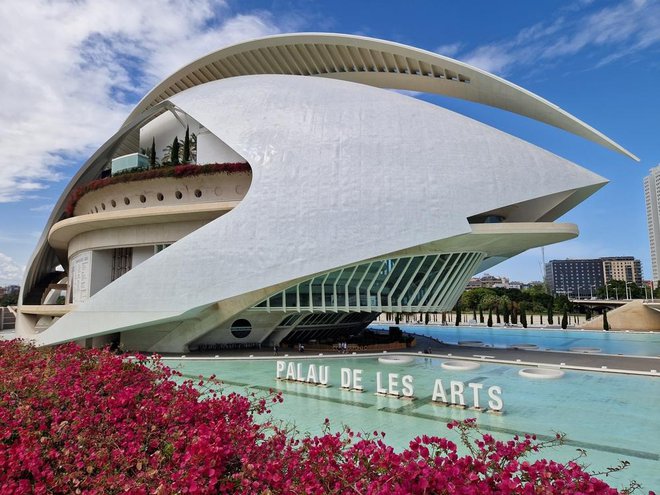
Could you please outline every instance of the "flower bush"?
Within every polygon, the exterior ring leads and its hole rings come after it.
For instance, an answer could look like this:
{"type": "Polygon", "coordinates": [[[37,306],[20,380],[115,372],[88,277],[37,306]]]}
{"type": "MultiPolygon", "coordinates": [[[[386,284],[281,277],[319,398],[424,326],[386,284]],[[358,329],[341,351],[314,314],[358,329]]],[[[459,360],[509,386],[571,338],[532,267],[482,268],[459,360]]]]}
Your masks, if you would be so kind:
{"type": "Polygon", "coordinates": [[[69,217],[73,216],[76,204],[86,193],[104,188],[110,185],[151,179],[171,177],[188,177],[208,174],[223,173],[231,174],[236,173],[249,173],[251,169],[248,163],[240,162],[235,163],[215,163],[202,165],[188,164],[172,166],[164,166],[143,171],[126,173],[121,174],[101,179],[97,179],[90,182],[73,190],[69,196],[65,209],[65,216],[69,217]]]}
{"type": "Polygon", "coordinates": [[[212,494],[221,493],[260,494],[569,494],[582,493],[615,494],[620,492],[588,474],[576,463],[561,464],[549,460],[527,461],[524,456],[545,446],[530,436],[502,442],[483,434],[476,442],[469,439],[475,420],[449,423],[469,445],[469,454],[459,455],[456,444],[444,438],[424,436],[414,439],[406,450],[396,453],[377,432],[370,438],[349,431],[296,438],[265,420],[270,404],[283,400],[279,394],[255,397],[217,393],[214,381],[184,381],[158,361],[139,356],[125,360],[106,351],[81,349],[72,344],[49,349],[32,347],[16,341],[0,342],[0,493],[79,494],[212,494]]]}

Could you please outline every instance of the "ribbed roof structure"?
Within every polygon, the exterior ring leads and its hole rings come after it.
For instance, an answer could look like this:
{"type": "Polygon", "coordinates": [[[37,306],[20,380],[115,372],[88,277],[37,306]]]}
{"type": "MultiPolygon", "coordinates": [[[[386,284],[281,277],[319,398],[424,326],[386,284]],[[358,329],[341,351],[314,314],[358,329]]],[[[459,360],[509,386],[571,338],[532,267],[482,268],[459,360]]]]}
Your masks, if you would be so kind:
{"type": "Polygon", "coordinates": [[[244,42],[215,51],[183,67],[160,83],[142,99],[127,119],[127,124],[152,106],[192,87],[212,81],[245,75],[278,74],[326,77],[361,83],[383,88],[398,89],[439,94],[479,103],[502,109],[540,121],[567,131],[639,161],[637,157],[603,134],[552,103],[506,80],[470,65],[432,52],[392,42],[352,35],[317,33],[301,33],[272,36],[244,42]]]}

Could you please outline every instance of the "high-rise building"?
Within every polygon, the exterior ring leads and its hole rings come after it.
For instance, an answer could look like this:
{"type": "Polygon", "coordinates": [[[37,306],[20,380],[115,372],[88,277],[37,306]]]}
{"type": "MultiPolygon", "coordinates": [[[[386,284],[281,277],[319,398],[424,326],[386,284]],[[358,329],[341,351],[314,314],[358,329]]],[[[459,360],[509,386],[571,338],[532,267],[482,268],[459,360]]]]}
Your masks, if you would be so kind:
{"type": "Polygon", "coordinates": [[[556,294],[565,294],[572,297],[581,295],[592,294],[597,289],[604,286],[613,280],[617,280],[625,282],[632,282],[639,286],[643,283],[642,276],[641,261],[631,256],[622,256],[618,257],[606,257],[595,259],[580,259],[552,260],[546,264],[546,283],[551,293],[556,294]]]}
{"type": "Polygon", "coordinates": [[[546,264],[546,283],[551,293],[556,294],[565,294],[571,297],[588,294],[592,294],[600,287],[604,285],[603,264],[600,259],[570,259],[566,260],[552,260],[546,264]]]}
{"type": "Polygon", "coordinates": [[[644,186],[647,216],[647,222],[649,234],[651,263],[652,267],[652,279],[655,285],[660,281],[660,268],[658,263],[660,244],[660,208],[659,204],[660,192],[660,164],[650,170],[650,174],[644,178],[644,186]]]}
{"type": "Polygon", "coordinates": [[[643,282],[642,277],[641,262],[633,257],[631,255],[627,257],[611,257],[601,258],[603,265],[603,269],[604,281],[607,283],[613,280],[618,280],[626,282],[634,282],[636,285],[641,286],[643,282]]]}

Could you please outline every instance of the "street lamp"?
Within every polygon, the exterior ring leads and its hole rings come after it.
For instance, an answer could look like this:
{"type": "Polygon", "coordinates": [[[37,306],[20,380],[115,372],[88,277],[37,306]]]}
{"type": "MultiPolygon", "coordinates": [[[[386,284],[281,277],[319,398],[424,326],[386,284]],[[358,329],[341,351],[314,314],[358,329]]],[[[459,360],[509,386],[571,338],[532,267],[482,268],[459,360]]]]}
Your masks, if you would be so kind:
{"type": "Polygon", "coordinates": [[[591,285],[590,288],[590,299],[593,299],[593,291],[594,285],[591,285]]]}
{"type": "Polygon", "coordinates": [[[618,300],[618,287],[608,283],[607,285],[606,283],[606,297],[609,301],[609,298],[608,287],[612,286],[615,290],[616,300],[618,300]]]}
{"type": "Polygon", "coordinates": [[[633,283],[631,282],[626,282],[626,297],[628,300],[632,300],[632,292],[630,288],[629,290],[629,284],[633,283]]]}

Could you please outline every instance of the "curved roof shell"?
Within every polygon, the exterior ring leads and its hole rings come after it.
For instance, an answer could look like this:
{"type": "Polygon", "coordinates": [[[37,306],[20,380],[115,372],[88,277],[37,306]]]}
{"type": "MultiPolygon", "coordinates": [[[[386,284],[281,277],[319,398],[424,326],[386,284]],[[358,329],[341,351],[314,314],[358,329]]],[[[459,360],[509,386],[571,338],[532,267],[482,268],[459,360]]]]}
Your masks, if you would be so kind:
{"type": "MultiPolygon", "coordinates": [[[[528,221],[551,221],[602,186],[605,179],[536,146],[451,111],[403,95],[360,84],[325,78],[310,78],[282,75],[258,75],[231,78],[199,85],[169,99],[249,161],[253,171],[252,186],[236,209],[190,234],[122,276],[39,335],[41,343],[60,342],[65,326],[68,339],[139,327],[182,316],[223,301],[231,301],[245,294],[267,295],[269,289],[342,266],[435,243],[471,233],[467,217],[519,204],[528,205],[528,221]]],[[[525,250],[511,246],[511,254],[525,250]]]]}
{"type": "Polygon", "coordinates": [[[318,33],[298,33],[273,36],[244,42],[215,51],[183,67],[160,83],[142,99],[127,119],[127,124],[150,107],[192,87],[212,81],[245,75],[266,74],[281,74],[311,76],[340,79],[385,88],[407,90],[439,94],[475,102],[499,108],[543,122],[580,136],[638,161],[637,157],[603,134],[552,103],[506,80],[470,65],[435,53],[397,43],[353,35],[318,33]]]}

